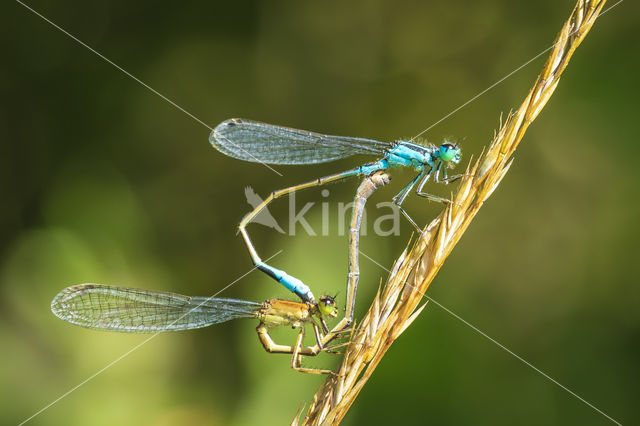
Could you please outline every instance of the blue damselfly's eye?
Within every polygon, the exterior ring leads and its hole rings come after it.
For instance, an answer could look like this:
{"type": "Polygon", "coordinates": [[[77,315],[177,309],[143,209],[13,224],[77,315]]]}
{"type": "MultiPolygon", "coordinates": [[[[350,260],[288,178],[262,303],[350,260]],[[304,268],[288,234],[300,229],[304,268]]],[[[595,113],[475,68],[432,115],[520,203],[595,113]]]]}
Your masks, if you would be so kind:
{"type": "Polygon", "coordinates": [[[446,142],[439,147],[439,157],[443,162],[447,162],[452,161],[456,163],[460,160],[461,149],[458,145],[446,142]]]}

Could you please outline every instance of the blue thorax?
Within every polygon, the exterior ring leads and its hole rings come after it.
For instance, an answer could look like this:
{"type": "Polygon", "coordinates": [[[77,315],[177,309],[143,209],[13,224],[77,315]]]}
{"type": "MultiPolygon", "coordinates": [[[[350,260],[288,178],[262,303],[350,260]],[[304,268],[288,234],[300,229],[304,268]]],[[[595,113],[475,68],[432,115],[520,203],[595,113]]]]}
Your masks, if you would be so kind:
{"type": "Polygon", "coordinates": [[[388,152],[386,157],[390,167],[413,167],[417,169],[423,169],[425,165],[434,166],[433,150],[432,148],[405,141],[398,141],[388,152]]]}
{"type": "Polygon", "coordinates": [[[385,157],[373,163],[366,164],[346,174],[351,175],[367,175],[378,170],[384,170],[391,167],[411,167],[419,171],[424,170],[427,165],[433,168],[438,161],[442,161],[440,155],[439,148],[432,146],[427,147],[406,141],[396,141],[386,152],[385,157]]]}

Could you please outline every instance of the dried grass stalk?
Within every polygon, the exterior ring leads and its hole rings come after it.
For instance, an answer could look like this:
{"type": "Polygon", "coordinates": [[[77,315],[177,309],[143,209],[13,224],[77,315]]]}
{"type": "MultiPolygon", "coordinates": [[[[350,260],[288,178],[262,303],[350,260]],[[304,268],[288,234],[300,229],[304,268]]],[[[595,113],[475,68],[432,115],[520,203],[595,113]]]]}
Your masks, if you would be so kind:
{"type": "Polygon", "coordinates": [[[377,294],[368,312],[359,325],[347,347],[337,375],[328,377],[314,397],[303,423],[307,425],[335,425],[341,421],[391,345],[423,310],[427,303],[418,308],[427,289],[451,251],[463,234],[482,205],[494,191],[512,164],[512,156],[530,123],[536,118],[554,91],[574,51],[589,31],[601,11],[605,1],[592,1],[580,0],[562,29],[549,57],[533,87],[518,110],[510,113],[493,140],[474,164],[469,166],[452,200],[438,217],[431,222],[410,249],[406,249],[396,261],[386,284],[377,294]]]}

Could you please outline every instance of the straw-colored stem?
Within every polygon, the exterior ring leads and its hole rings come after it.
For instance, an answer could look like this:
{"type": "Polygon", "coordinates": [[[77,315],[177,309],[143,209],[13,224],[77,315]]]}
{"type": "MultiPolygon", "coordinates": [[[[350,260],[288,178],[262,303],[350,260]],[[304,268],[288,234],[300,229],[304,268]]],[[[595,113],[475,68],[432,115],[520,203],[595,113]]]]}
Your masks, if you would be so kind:
{"type": "Polygon", "coordinates": [[[473,165],[469,165],[452,200],[440,215],[427,226],[422,236],[416,240],[412,247],[404,251],[396,261],[385,286],[379,291],[367,313],[353,334],[337,374],[328,378],[316,393],[303,421],[307,425],[335,425],[341,421],[391,345],[421,312],[425,305],[418,308],[427,289],[444,262],[467,228],[484,202],[493,192],[511,166],[512,156],[530,123],[536,118],[554,91],[574,51],[586,35],[601,11],[605,1],[592,1],[580,0],[562,29],[542,71],[532,88],[517,111],[509,114],[492,141],[473,165]]]}

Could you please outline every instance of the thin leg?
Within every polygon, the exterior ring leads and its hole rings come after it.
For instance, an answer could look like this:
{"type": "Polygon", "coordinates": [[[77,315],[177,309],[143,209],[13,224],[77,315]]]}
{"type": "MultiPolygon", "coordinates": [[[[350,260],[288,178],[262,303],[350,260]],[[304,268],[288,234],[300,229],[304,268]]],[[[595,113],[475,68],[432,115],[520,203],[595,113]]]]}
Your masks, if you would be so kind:
{"type": "MultiPolygon", "coordinates": [[[[416,183],[421,177],[425,175],[425,170],[422,170],[419,174],[414,177],[400,192],[393,197],[393,201],[396,205],[400,206],[404,201],[416,183]]],[[[431,172],[430,169],[427,175],[427,179],[431,172]]]]}
{"type": "Polygon", "coordinates": [[[245,216],[240,223],[238,229],[242,235],[254,265],[259,269],[274,279],[282,284],[288,289],[297,295],[305,302],[309,302],[315,304],[314,296],[309,287],[300,280],[292,276],[281,270],[272,267],[263,262],[259,256],[246,230],[246,226],[265,208],[274,200],[290,193],[308,188],[320,186],[352,176],[357,175],[376,167],[380,163],[374,163],[336,174],[327,176],[305,183],[293,186],[272,192],[269,196],[252,211],[245,216]]]}
{"type": "Polygon", "coordinates": [[[324,347],[322,340],[323,340],[323,336],[319,329],[318,325],[314,322],[312,322],[312,326],[314,331],[314,336],[316,341],[316,345],[317,345],[320,351],[321,351],[325,348],[324,347]]]}
{"type": "Polygon", "coordinates": [[[439,179],[438,174],[435,175],[434,181],[437,183],[442,183],[447,184],[452,183],[461,178],[465,174],[460,174],[449,177],[447,175],[447,171],[446,166],[443,170],[443,175],[444,175],[443,179],[439,179]]]}
{"type": "MultiPolygon", "coordinates": [[[[269,333],[268,328],[264,324],[260,324],[256,329],[258,334],[259,339],[266,351],[270,353],[284,353],[291,354],[296,350],[296,346],[285,345],[281,345],[274,342],[269,333]]],[[[321,350],[317,343],[316,345],[308,347],[299,347],[297,352],[301,355],[310,356],[317,356],[321,351],[321,350]]],[[[323,340],[321,336],[319,340],[323,340]]]]}
{"type": "MultiPolygon", "coordinates": [[[[435,173],[434,180],[435,182],[439,182],[439,174],[443,163],[440,161],[439,161],[436,168],[435,173]]],[[[446,178],[446,167],[444,171],[445,176],[446,178]]]]}
{"type": "MultiPolygon", "coordinates": [[[[336,349],[344,347],[350,344],[351,343],[350,338],[351,337],[348,337],[348,341],[337,344],[332,344],[324,347],[323,350],[324,352],[332,354],[338,354],[342,353],[342,352],[334,350],[336,349]]],[[[344,329],[337,333],[338,335],[341,334],[349,334],[352,336],[355,329],[354,327],[349,327],[344,329]]]]}
{"type": "MultiPolygon", "coordinates": [[[[268,327],[261,322],[256,329],[260,341],[267,352],[272,353],[293,353],[295,349],[295,346],[282,345],[275,343],[269,333],[268,327]]],[[[299,355],[311,356],[315,356],[324,350],[325,344],[324,334],[320,330],[318,326],[315,322],[311,322],[316,342],[314,346],[305,347],[301,345],[298,349],[299,355]]],[[[300,327],[303,331],[305,329],[304,325],[300,327]]]]}
{"type": "Polygon", "coordinates": [[[438,183],[450,184],[465,176],[464,174],[458,174],[450,177],[446,177],[441,180],[438,181],[438,183]]]}
{"type": "MultiPolygon", "coordinates": [[[[428,199],[432,201],[440,202],[445,203],[451,203],[451,201],[445,198],[444,198],[424,192],[423,193],[423,188],[426,183],[428,179],[429,175],[427,175],[421,182],[418,187],[416,191],[417,195],[428,199]]],[[[447,176],[446,166],[442,169],[444,177],[441,180],[439,177],[439,173],[442,167],[443,163],[439,162],[435,170],[434,182],[448,184],[453,182],[457,180],[464,175],[461,174],[450,177],[447,176]]]]}
{"type": "Polygon", "coordinates": [[[327,325],[324,319],[325,318],[320,318],[320,322],[323,329],[324,334],[329,333],[329,330],[327,325]]]}
{"type": "MultiPolygon", "coordinates": [[[[449,200],[438,196],[427,193],[422,191],[423,188],[427,182],[431,174],[434,170],[433,167],[420,183],[415,193],[420,196],[436,202],[449,203],[449,200]]],[[[442,163],[440,162],[435,168],[434,178],[434,182],[440,182],[439,178],[439,174],[442,163]]]]}
{"type": "Polygon", "coordinates": [[[423,182],[425,182],[429,177],[433,169],[431,169],[427,172],[423,169],[420,173],[407,184],[392,200],[397,207],[404,216],[414,227],[420,234],[423,231],[404,209],[401,205],[402,204],[417,182],[424,176],[423,182]]]}
{"type": "MultiPolygon", "coordinates": [[[[303,342],[306,328],[302,327],[298,336],[294,349],[292,357],[291,366],[294,370],[301,372],[312,374],[334,374],[334,372],[330,370],[323,369],[307,368],[301,366],[301,351],[303,348],[303,342]]],[[[317,325],[316,330],[317,332],[317,325]]]]}
{"type": "MultiPolygon", "coordinates": [[[[288,353],[293,354],[292,357],[291,366],[294,370],[307,373],[316,374],[334,374],[332,370],[327,370],[301,367],[301,356],[316,356],[320,351],[317,344],[311,347],[305,347],[303,346],[305,330],[304,326],[300,328],[300,331],[296,340],[295,346],[280,345],[275,343],[269,334],[267,328],[264,324],[260,324],[257,329],[258,336],[266,351],[270,353],[288,353]]],[[[322,341],[321,337],[316,336],[316,341],[322,341]]],[[[314,330],[317,334],[318,330],[316,326],[314,330]]]]}
{"type": "Polygon", "coordinates": [[[324,351],[329,354],[341,354],[345,352],[343,351],[337,351],[336,349],[342,348],[347,346],[352,342],[348,341],[345,342],[329,346],[324,351]]]}

